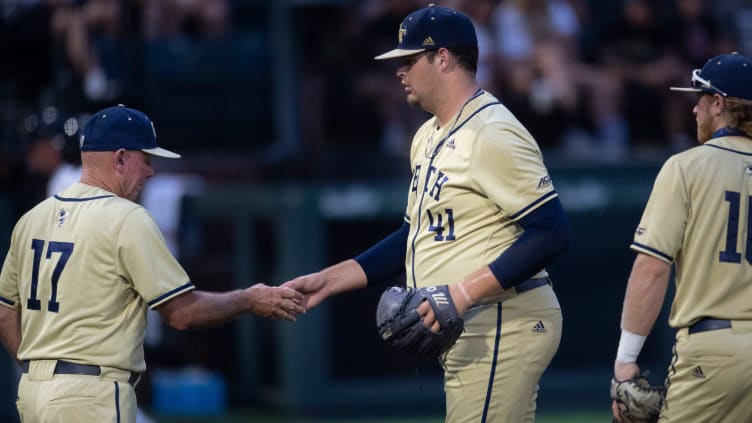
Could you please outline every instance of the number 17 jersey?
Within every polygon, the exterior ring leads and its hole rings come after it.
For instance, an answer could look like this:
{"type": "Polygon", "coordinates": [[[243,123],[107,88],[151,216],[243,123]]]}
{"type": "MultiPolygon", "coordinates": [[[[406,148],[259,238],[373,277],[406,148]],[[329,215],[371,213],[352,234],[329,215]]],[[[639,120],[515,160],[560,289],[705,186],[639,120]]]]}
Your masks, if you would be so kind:
{"type": "Polygon", "coordinates": [[[143,371],[146,367],[143,351],[147,307],[153,308],[174,297],[194,288],[186,273],[169,251],[162,235],[154,220],[142,206],[104,190],[77,182],[70,187],[40,203],[22,217],[14,228],[9,251],[0,274],[0,305],[21,310],[21,341],[18,353],[19,360],[59,359],[85,364],[113,367],[129,371],[143,371]]]}

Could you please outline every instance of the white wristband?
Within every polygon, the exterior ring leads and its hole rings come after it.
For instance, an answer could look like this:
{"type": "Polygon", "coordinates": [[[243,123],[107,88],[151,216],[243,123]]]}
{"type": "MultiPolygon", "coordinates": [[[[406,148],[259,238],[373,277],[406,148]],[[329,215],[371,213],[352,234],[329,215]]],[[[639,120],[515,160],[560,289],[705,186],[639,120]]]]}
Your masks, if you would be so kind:
{"type": "Polygon", "coordinates": [[[623,329],[621,335],[618,347],[616,361],[627,363],[636,362],[639,354],[642,348],[646,338],[646,336],[636,334],[623,329]]]}

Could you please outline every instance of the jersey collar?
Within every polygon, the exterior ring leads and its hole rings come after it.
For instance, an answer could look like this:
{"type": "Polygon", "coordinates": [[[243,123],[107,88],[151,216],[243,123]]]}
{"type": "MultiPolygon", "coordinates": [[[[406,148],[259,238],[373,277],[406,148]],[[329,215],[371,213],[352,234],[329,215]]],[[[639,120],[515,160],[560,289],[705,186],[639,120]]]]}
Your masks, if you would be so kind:
{"type": "Polygon", "coordinates": [[[716,131],[712,134],[711,139],[729,136],[736,136],[749,137],[747,134],[735,127],[728,126],[720,129],[716,131]]]}

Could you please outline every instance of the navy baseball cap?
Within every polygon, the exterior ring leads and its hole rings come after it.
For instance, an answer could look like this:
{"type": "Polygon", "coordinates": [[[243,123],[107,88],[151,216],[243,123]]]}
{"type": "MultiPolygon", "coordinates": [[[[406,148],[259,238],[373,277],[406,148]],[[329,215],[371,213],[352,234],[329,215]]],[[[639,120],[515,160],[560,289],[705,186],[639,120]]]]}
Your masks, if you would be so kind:
{"type": "Polygon", "coordinates": [[[737,53],[718,55],[708,60],[702,68],[693,70],[691,80],[691,87],[670,87],[670,90],[688,92],[703,92],[736,98],[752,100],[752,59],[737,53]]]}
{"type": "Polygon", "coordinates": [[[429,50],[434,50],[444,47],[464,47],[477,46],[478,42],[474,27],[470,19],[459,11],[446,7],[432,5],[425,8],[420,9],[408,15],[401,23],[398,33],[398,44],[397,48],[375,57],[376,60],[380,60],[407,56],[429,50]]]}
{"type": "Polygon", "coordinates": [[[88,119],[81,132],[79,143],[81,151],[115,151],[121,148],[133,151],[141,151],[156,156],[175,159],[182,157],[178,154],[162,148],[157,145],[156,132],[152,121],[142,112],[122,105],[106,108],[97,112],[88,119]]]}

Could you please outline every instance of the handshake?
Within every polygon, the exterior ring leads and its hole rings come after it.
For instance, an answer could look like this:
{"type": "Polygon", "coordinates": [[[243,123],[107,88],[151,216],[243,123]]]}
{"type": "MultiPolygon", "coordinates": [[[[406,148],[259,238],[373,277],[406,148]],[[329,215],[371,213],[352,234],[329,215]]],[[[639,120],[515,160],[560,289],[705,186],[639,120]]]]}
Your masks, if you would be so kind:
{"type": "MultiPolygon", "coordinates": [[[[385,290],[381,297],[376,310],[376,324],[378,333],[387,344],[396,349],[424,358],[437,357],[447,351],[456,341],[464,330],[464,322],[447,285],[442,285],[412,289],[392,287],[385,290]]],[[[348,290],[366,287],[367,280],[360,267],[353,261],[346,261],[322,271],[298,277],[283,284],[278,289],[285,289],[282,294],[291,296],[289,300],[294,303],[279,316],[288,320],[294,320],[295,312],[302,312],[317,305],[329,296],[348,290]],[[326,274],[338,274],[339,278],[331,278],[326,274]]]]}

